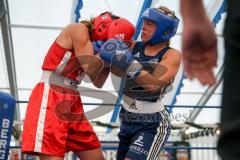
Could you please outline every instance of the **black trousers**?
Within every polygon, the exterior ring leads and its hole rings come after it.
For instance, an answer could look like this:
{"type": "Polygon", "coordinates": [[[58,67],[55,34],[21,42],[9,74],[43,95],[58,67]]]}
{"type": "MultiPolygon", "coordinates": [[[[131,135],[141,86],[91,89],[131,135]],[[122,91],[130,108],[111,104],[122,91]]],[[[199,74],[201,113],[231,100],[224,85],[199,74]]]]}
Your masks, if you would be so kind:
{"type": "Polygon", "coordinates": [[[222,131],[218,143],[218,152],[223,160],[240,160],[240,0],[228,0],[227,18],[225,22],[224,36],[225,40],[225,69],[224,73],[223,94],[222,102],[221,121],[221,127],[222,131]]]}

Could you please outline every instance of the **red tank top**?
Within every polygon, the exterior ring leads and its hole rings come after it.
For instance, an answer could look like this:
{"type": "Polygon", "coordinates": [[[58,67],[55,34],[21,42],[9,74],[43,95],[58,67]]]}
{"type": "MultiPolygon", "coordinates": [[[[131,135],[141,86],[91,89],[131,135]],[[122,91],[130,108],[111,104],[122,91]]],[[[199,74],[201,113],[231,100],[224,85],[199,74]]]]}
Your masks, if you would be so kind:
{"type": "Polygon", "coordinates": [[[62,47],[58,44],[55,41],[49,49],[46,56],[45,55],[44,61],[42,67],[43,70],[54,71],[60,72],[61,74],[67,77],[78,81],[80,80],[79,77],[83,72],[77,59],[74,51],[62,47]]]}

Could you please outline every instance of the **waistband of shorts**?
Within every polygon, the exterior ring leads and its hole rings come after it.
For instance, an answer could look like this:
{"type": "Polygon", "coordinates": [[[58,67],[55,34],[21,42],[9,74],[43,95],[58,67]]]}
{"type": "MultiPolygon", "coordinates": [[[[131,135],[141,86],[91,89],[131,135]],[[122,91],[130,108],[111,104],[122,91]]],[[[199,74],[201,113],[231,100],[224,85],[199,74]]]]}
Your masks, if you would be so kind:
{"type": "Polygon", "coordinates": [[[134,122],[149,123],[161,122],[163,119],[162,114],[161,116],[160,112],[150,113],[140,113],[128,112],[125,108],[121,108],[121,110],[119,114],[119,118],[121,122],[126,122],[130,123],[134,122]]]}
{"type": "Polygon", "coordinates": [[[44,70],[42,74],[40,82],[47,83],[62,87],[74,90],[75,91],[77,91],[77,88],[79,83],[75,80],[69,78],[61,75],[57,73],[50,71],[48,71],[44,70]]]}
{"type": "Polygon", "coordinates": [[[140,100],[133,99],[125,95],[123,97],[123,103],[122,101],[123,107],[124,109],[129,112],[138,113],[154,113],[159,112],[165,109],[165,108],[161,101],[159,100],[155,102],[144,101],[140,100]]]}

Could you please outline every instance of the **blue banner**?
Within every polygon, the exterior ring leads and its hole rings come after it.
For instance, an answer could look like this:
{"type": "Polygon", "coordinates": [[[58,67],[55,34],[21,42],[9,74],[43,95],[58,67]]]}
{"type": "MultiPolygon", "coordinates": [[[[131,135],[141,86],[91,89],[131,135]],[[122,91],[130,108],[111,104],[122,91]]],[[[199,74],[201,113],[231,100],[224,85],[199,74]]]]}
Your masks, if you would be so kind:
{"type": "Polygon", "coordinates": [[[13,126],[14,115],[15,107],[15,99],[10,95],[6,93],[0,91],[0,160],[4,160],[8,159],[9,149],[10,145],[11,137],[13,126]]]}

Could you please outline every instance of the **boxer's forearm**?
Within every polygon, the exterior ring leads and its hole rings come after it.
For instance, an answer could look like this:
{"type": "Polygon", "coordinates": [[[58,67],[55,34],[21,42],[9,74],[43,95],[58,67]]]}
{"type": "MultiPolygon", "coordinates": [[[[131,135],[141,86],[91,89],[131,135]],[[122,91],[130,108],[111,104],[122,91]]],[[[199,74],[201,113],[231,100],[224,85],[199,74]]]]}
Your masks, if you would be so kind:
{"type": "Polygon", "coordinates": [[[105,69],[104,67],[98,75],[96,79],[93,83],[95,87],[99,88],[103,88],[102,87],[106,80],[110,72],[110,68],[105,67],[105,69]]]}

